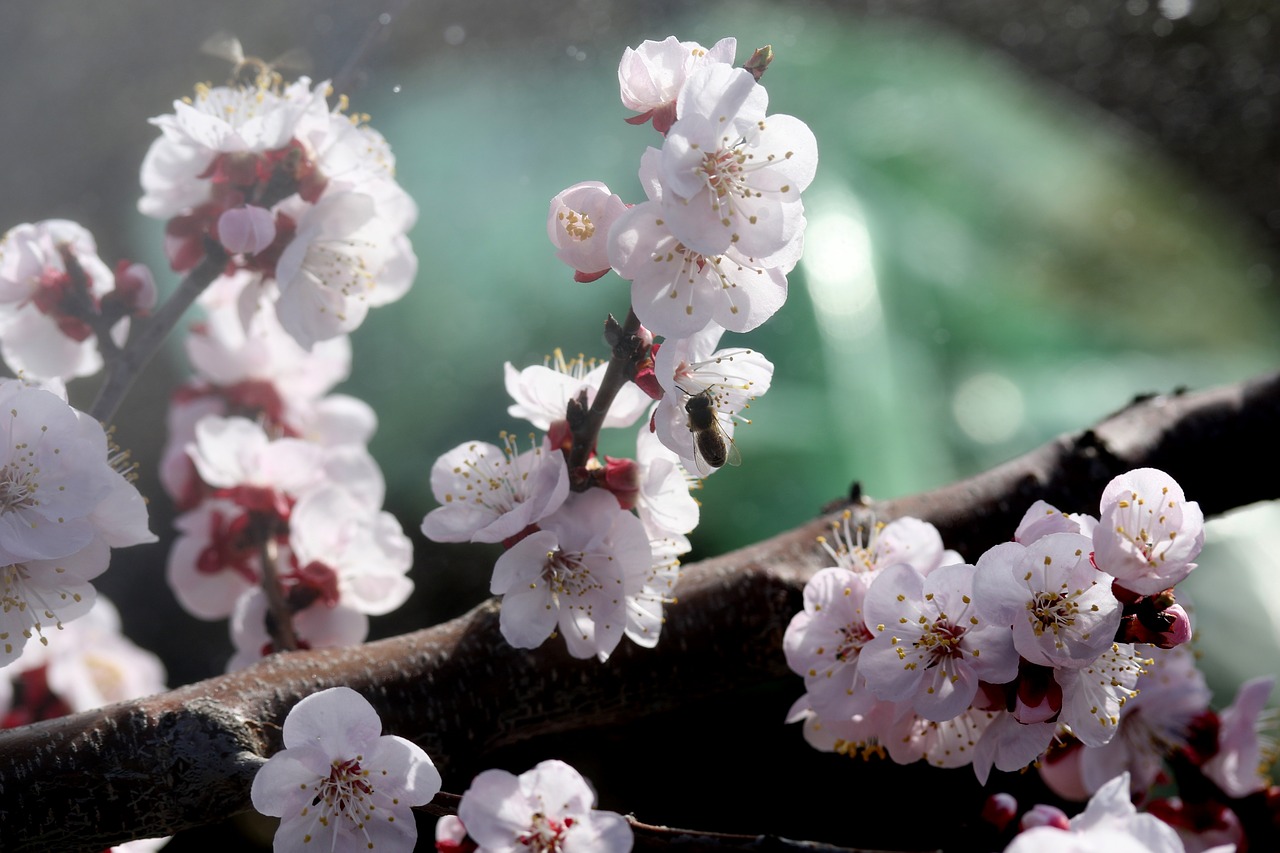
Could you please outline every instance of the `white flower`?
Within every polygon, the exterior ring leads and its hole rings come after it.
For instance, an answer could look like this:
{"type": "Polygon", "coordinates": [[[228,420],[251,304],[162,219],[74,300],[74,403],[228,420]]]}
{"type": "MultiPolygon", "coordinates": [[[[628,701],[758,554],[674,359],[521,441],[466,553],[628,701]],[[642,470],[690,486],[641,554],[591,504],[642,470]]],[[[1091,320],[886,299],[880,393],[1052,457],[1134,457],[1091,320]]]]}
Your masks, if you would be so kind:
{"type": "MultiPolygon", "coordinates": [[[[15,226],[0,239],[0,351],[11,370],[33,379],[67,379],[96,374],[102,367],[96,336],[84,320],[82,314],[99,310],[101,299],[115,289],[115,276],[98,257],[94,238],[84,227],[64,219],[15,226]],[[63,252],[72,257],[83,273],[83,282],[70,274],[63,252]]],[[[111,330],[115,344],[123,345],[129,322],[124,318],[111,330]]]]}
{"type": "Polygon", "coordinates": [[[443,505],[427,514],[422,525],[423,534],[436,542],[500,542],[519,533],[558,509],[569,493],[568,471],[562,453],[553,450],[545,439],[538,446],[518,455],[514,437],[503,435],[504,449],[482,442],[467,442],[442,455],[432,467],[431,482],[433,495],[443,505]]]}
{"type": "Polygon", "coordinates": [[[1110,647],[1120,623],[1123,607],[1111,592],[1112,577],[1095,569],[1090,560],[1092,540],[1075,533],[1051,533],[1025,547],[1017,543],[1006,543],[990,549],[978,560],[974,591],[979,607],[994,623],[1012,625],[1014,644],[1021,656],[1031,663],[1049,667],[1081,667],[1089,664],[1110,647]]]}
{"type": "MultiPolygon", "coordinates": [[[[552,422],[565,419],[567,406],[584,389],[587,393],[588,406],[592,403],[608,368],[608,362],[598,364],[581,356],[566,360],[558,347],[543,365],[535,365],[519,370],[508,362],[504,366],[505,389],[515,402],[508,410],[509,415],[527,420],[540,430],[547,430],[552,422]]],[[[619,389],[602,424],[604,428],[626,427],[634,423],[648,407],[651,401],[647,394],[632,382],[627,382],[619,389]]]]}
{"type": "Polygon", "coordinates": [[[859,680],[858,665],[861,649],[874,639],[874,633],[867,627],[862,611],[868,583],[866,576],[840,568],[826,568],[815,574],[806,585],[804,592],[804,610],[793,617],[784,635],[783,647],[789,669],[804,677],[812,709],[821,717],[827,719],[850,718],[867,710],[876,698],[859,680]]]}
{"type": "Polygon", "coordinates": [[[463,796],[457,812],[468,833],[479,845],[478,853],[629,853],[633,844],[633,834],[626,820],[617,813],[594,810],[595,795],[588,783],[577,771],[563,762],[550,760],[519,776],[500,770],[487,770],[478,775],[463,796]]]}
{"type": "Polygon", "coordinates": [[[748,71],[723,64],[708,64],[690,74],[677,105],[678,120],[668,133],[661,152],[662,204],[671,233],[688,248],[706,257],[722,255],[731,247],[764,268],[787,266],[799,258],[805,222],[800,194],[814,178],[817,162],[816,139],[801,120],[785,115],[766,116],[767,94],[748,71]]]}
{"type": "Polygon", "coordinates": [[[637,516],[620,508],[613,496],[602,489],[573,494],[560,510],[538,522],[540,529],[516,543],[496,561],[490,591],[504,596],[499,624],[504,638],[516,648],[536,648],[558,628],[563,635],[570,654],[581,659],[593,656],[606,660],[620,640],[628,623],[627,596],[640,593],[654,563],[649,538],[637,516]]]}
{"type": "Polygon", "coordinates": [[[886,523],[874,522],[868,527],[852,524],[852,511],[844,510],[840,521],[831,523],[831,540],[819,536],[819,543],[838,566],[852,572],[866,574],[869,583],[882,569],[897,563],[907,563],[926,576],[940,566],[964,563],[958,552],[945,548],[940,534],[935,526],[925,521],[907,516],[886,523]]]}
{"type": "Polygon", "coordinates": [[[908,565],[900,564],[884,570],[872,583],[863,604],[864,616],[876,637],[862,649],[858,667],[869,689],[881,699],[909,703],[924,718],[939,722],[950,720],[968,708],[976,694],[980,680],[999,685],[1010,681],[1017,675],[1019,659],[1007,626],[989,624],[980,614],[971,597],[975,567],[966,565],[943,566],[924,576],[908,565]]]}
{"type": "Polygon", "coordinates": [[[656,434],[662,444],[679,456],[686,470],[708,477],[718,466],[709,462],[699,440],[709,438],[703,433],[712,432],[723,442],[730,458],[734,457],[732,441],[736,420],[747,421],[742,413],[755,398],[767,392],[771,383],[773,364],[760,354],[748,349],[734,348],[714,350],[723,330],[713,324],[690,338],[668,341],[662,344],[655,360],[655,374],[665,393],[653,417],[656,434]],[[714,421],[712,430],[695,430],[688,407],[693,398],[705,393],[714,421]]]}
{"type": "Polygon", "coordinates": [[[588,181],[576,184],[562,191],[551,200],[547,226],[548,235],[556,250],[556,257],[576,270],[575,279],[580,282],[594,281],[608,272],[610,268],[608,238],[611,226],[626,211],[627,206],[618,195],[611,193],[606,185],[597,181],[588,181]]]}
{"type": "Polygon", "coordinates": [[[667,537],[680,538],[694,530],[699,522],[700,509],[690,490],[690,476],[682,466],[678,456],[664,446],[650,429],[647,420],[642,425],[637,437],[636,462],[639,468],[639,488],[635,508],[651,538],[656,539],[667,537]]]}
{"type": "Polygon", "coordinates": [[[282,818],[273,846],[277,853],[306,849],[337,850],[412,851],[418,834],[411,807],[427,804],[441,788],[441,777],[426,753],[413,743],[397,736],[381,736],[382,723],[370,703],[350,688],[334,687],[304,698],[288,714],[283,725],[284,750],[271,757],[258,771],[251,788],[252,805],[261,813],[282,818]]]}
{"type": "Polygon", "coordinates": [[[223,491],[234,500],[247,508],[261,510],[274,509],[280,512],[281,504],[287,497],[295,497],[321,481],[325,452],[323,448],[297,439],[283,438],[270,440],[260,425],[241,417],[204,417],[195,426],[195,442],[188,445],[188,451],[202,479],[209,485],[223,491]]]}
{"type": "Polygon", "coordinates": [[[1151,663],[1150,658],[1140,658],[1131,644],[1114,643],[1100,657],[1086,667],[1069,669],[1056,669],[1054,675],[1063,692],[1060,722],[1070,727],[1071,731],[1087,746],[1098,747],[1111,741],[1119,726],[1121,710],[1135,696],[1138,679],[1144,672],[1143,667],[1151,663]]]}
{"type": "Polygon", "coordinates": [[[1042,500],[1037,500],[1025,513],[1014,534],[1014,541],[1023,545],[1029,545],[1047,534],[1064,532],[1080,534],[1091,537],[1098,521],[1089,515],[1064,513],[1042,500]]]}
{"type": "Polygon", "coordinates": [[[1094,792],[1121,772],[1129,774],[1135,793],[1144,793],[1157,782],[1167,756],[1187,744],[1196,719],[1208,710],[1211,693],[1189,647],[1182,645],[1169,649],[1143,646],[1143,652],[1151,656],[1143,665],[1145,669],[1134,685],[1135,694],[1121,705],[1118,730],[1108,743],[1083,748],[1079,755],[1080,780],[1087,791],[1094,792]]]}
{"type": "Polygon", "coordinates": [[[1153,815],[1138,812],[1130,800],[1128,774],[1121,774],[1103,786],[1089,802],[1084,812],[1071,819],[1069,831],[1047,826],[1037,827],[1020,833],[1006,849],[1004,853],[1093,853],[1100,850],[1109,853],[1185,853],[1185,848],[1176,831],[1153,815]]]}
{"type": "Polygon", "coordinates": [[[674,120],[676,101],[691,71],[707,63],[733,64],[736,52],[736,39],[731,37],[722,39],[709,49],[695,42],[680,42],[673,35],[660,42],[647,40],[635,48],[627,48],[624,52],[618,71],[622,102],[626,108],[640,114],[627,122],[642,123],[652,117],[655,129],[665,134],[674,120]]]}
{"type": "Polygon", "coordinates": [[[261,575],[259,545],[250,534],[252,514],[230,500],[210,498],[176,519],[174,525],[180,533],[169,553],[166,566],[166,577],[171,589],[184,609],[201,619],[214,620],[229,617],[242,593],[258,585],[261,575]]]}
{"type": "Polygon", "coordinates": [[[787,275],[800,253],[779,263],[762,264],[733,245],[714,255],[704,255],[688,247],[671,230],[663,204],[664,192],[660,176],[660,152],[650,147],[641,158],[640,179],[650,200],[622,213],[609,234],[609,261],[620,276],[631,281],[632,307],[646,328],[660,335],[677,338],[692,335],[711,323],[733,332],[747,332],[759,326],[780,308],[787,298],[787,275]]]}
{"type": "Polygon", "coordinates": [[[1275,676],[1264,676],[1249,680],[1239,687],[1233,704],[1219,713],[1218,752],[1203,765],[1203,772],[1230,797],[1241,798],[1267,788],[1270,783],[1267,775],[1260,770],[1263,765],[1263,742],[1258,730],[1263,723],[1266,704],[1275,683],[1275,676]]]}
{"type": "Polygon", "coordinates": [[[315,343],[352,331],[363,322],[369,307],[388,303],[405,295],[416,273],[417,261],[407,240],[376,214],[375,201],[370,195],[354,192],[327,194],[315,205],[306,205],[299,213],[296,233],[280,257],[274,273],[280,291],[275,307],[282,327],[302,346],[309,350],[315,343]]]}
{"type": "Polygon", "coordinates": [[[413,583],[405,576],[412,564],[412,545],[401,530],[398,521],[390,513],[377,511],[359,500],[341,486],[330,484],[312,490],[299,499],[289,518],[289,541],[298,571],[303,573],[330,572],[336,577],[340,603],[369,615],[383,615],[399,607],[412,592],[413,583]]]}
{"type": "Polygon", "coordinates": [[[1130,471],[1112,480],[1103,492],[1099,522],[1093,533],[1095,559],[1099,568],[1114,576],[1122,586],[1142,595],[1151,595],[1173,586],[1187,576],[1197,565],[1193,562],[1204,543],[1203,515],[1196,501],[1186,501],[1181,487],[1167,474],[1151,467],[1130,471]]]}
{"type": "Polygon", "coordinates": [[[639,588],[635,589],[635,578],[630,579],[631,590],[626,595],[627,613],[627,623],[624,633],[633,642],[645,648],[656,647],[665,620],[664,607],[677,601],[674,592],[680,577],[680,565],[679,556],[688,552],[692,548],[687,538],[677,533],[657,538],[650,538],[652,556],[650,570],[640,583],[639,588]]]}

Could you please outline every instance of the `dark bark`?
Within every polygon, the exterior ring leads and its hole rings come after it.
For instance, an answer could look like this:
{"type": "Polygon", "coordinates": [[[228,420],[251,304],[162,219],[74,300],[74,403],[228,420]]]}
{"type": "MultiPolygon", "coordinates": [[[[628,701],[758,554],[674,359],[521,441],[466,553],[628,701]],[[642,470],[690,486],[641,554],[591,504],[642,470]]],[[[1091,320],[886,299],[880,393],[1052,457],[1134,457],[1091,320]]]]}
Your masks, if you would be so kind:
{"type": "MultiPolygon", "coordinates": [[[[252,668],[155,696],[0,733],[0,850],[99,850],[124,838],[156,836],[215,821],[249,808],[248,787],[259,764],[281,746],[279,724],[293,704],[310,693],[335,685],[353,686],[373,702],[389,731],[417,740],[439,764],[447,782],[463,786],[481,760],[519,741],[553,734],[570,744],[569,734],[620,725],[790,677],[780,651],[783,631],[800,604],[805,579],[828,562],[814,540],[828,529],[837,513],[738,551],[686,567],[660,643],[651,651],[624,644],[607,664],[570,659],[556,640],[530,652],[511,649],[498,633],[496,601],[486,602],[460,618],[422,631],[354,648],[276,654],[252,668]]],[[[933,521],[948,544],[974,560],[985,547],[1008,539],[1030,502],[1041,497],[1065,510],[1094,511],[1103,486],[1117,474],[1134,467],[1159,466],[1177,478],[1210,515],[1278,495],[1275,478],[1236,476],[1274,462],[1274,437],[1280,433],[1280,379],[1280,374],[1204,392],[1142,399],[1088,430],[1059,438],[991,471],[934,492],[857,507],[883,521],[907,514],[933,521]]]]}

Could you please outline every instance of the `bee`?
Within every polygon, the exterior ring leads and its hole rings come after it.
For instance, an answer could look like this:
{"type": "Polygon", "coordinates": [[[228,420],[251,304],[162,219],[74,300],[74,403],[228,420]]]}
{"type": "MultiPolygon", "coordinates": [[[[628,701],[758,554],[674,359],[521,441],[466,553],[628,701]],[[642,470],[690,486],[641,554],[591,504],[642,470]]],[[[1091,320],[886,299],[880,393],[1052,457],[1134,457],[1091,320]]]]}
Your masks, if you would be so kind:
{"type": "Polygon", "coordinates": [[[700,475],[704,477],[726,464],[737,466],[741,464],[741,457],[731,437],[725,432],[718,419],[715,404],[715,395],[708,388],[696,394],[691,394],[685,404],[687,425],[695,440],[695,460],[700,475]]]}
{"type": "Polygon", "coordinates": [[[305,50],[298,48],[290,50],[269,62],[245,54],[242,44],[236,36],[224,31],[219,31],[208,37],[201,45],[201,51],[208,55],[228,61],[233,65],[230,83],[237,86],[268,86],[278,77],[277,68],[302,72],[310,69],[311,61],[305,50]]]}

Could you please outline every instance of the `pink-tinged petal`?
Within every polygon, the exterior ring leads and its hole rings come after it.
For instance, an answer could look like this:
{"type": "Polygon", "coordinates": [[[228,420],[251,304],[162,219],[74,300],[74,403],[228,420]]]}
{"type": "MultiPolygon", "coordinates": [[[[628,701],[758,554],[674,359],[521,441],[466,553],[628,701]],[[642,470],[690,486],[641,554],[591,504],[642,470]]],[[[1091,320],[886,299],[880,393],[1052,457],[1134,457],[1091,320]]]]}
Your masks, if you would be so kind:
{"type": "Polygon", "coordinates": [[[309,788],[317,782],[319,777],[315,768],[299,761],[292,751],[278,753],[261,766],[254,777],[251,787],[251,800],[255,809],[265,815],[280,817],[294,811],[314,795],[308,790],[303,792],[304,787],[309,788]]]}
{"type": "Polygon", "coordinates": [[[477,775],[464,795],[458,809],[458,816],[463,822],[469,835],[481,845],[501,850],[511,849],[519,835],[530,827],[533,810],[521,795],[521,782],[515,775],[501,770],[486,770],[477,775]]]}
{"type": "Polygon", "coordinates": [[[510,592],[504,596],[500,613],[500,629],[504,639],[515,648],[538,648],[555,630],[558,613],[544,582],[540,581],[528,588],[510,592]]]}
{"type": "Polygon", "coordinates": [[[498,596],[540,584],[547,553],[558,549],[558,539],[555,533],[547,530],[539,530],[526,537],[504,552],[496,562],[490,586],[490,592],[498,596]]]}
{"type": "Polygon", "coordinates": [[[990,623],[1012,627],[1015,620],[1021,616],[1020,610],[1025,610],[1026,598],[1024,588],[1017,583],[1014,573],[1026,550],[1023,545],[1014,542],[999,544],[988,550],[977,561],[973,587],[975,600],[981,612],[990,623]]]}
{"type": "Polygon", "coordinates": [[[587,820],[583,821],[566,837],[563,848],[563,853],[597,853],[597,851],[612,851],[612,853],[626,853],[631,850],[634,843],[634,835],[631,826],[623,816],[610,812],[592,812],[587,820]]]}
{"type": "Polygon", "coordinates": [[[367,754],[362,764],[371,771],[375,789],[397,797],[407,807],[426,805],[440,791],[443,779],[426,752],[414,743],[398,736],[381,736],[367,754]]]}
{"type": "Polygon", "coordinates": [[[313,743],[332,755],[353,755],[364,752],[382,732],[382,723],[372,705],[362,696],[351,688],[339,687],[315,693],[303,699],[291,710],[284,723],[283,738],[286,749],[313,743]]]}

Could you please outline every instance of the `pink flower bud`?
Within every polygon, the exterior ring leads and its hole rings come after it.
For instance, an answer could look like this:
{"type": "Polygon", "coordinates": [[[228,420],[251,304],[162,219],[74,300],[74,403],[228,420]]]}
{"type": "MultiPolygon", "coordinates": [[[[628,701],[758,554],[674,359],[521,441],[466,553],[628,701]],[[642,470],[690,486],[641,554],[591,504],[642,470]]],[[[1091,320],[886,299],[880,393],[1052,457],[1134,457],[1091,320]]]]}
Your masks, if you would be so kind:
{"type": "Polygon", "coordinates": [[[1052,827],[1066,831],[1070,829],[1069,819],[1063,811],[1051,805],[1037,804],[1024,815],[1020,823],[1020,830],[1025,831],[1032,828],[1044,826],[1052,827]]]}
{"type": "Polygon", "coordinates": [[[984,804],[981,814],[982,819],[996,828],[998,832],[1003,832],[1016,816],[1018,811],[1017,800],[1010,794],[1001,792],[990,795],[984,804]]]}
{"type": "Polygon", "coordinates": [[[147,315],[157,302],[157,288],[149,268],[142,264],[123,260],[118,262],[115,277],[115,290],[104,298],[104,302],[119,301],[129,314],[140,315],[147,315]]]}
{"type": "Polygon", "coordinates": [[[256,254],[271,245],[277,235],[274,218],[270,211],[257,206],[247,205],[246,206],[225,210],[218,219],[217,228],[219,239],[225,249],[232,254],[256,254]]]}

